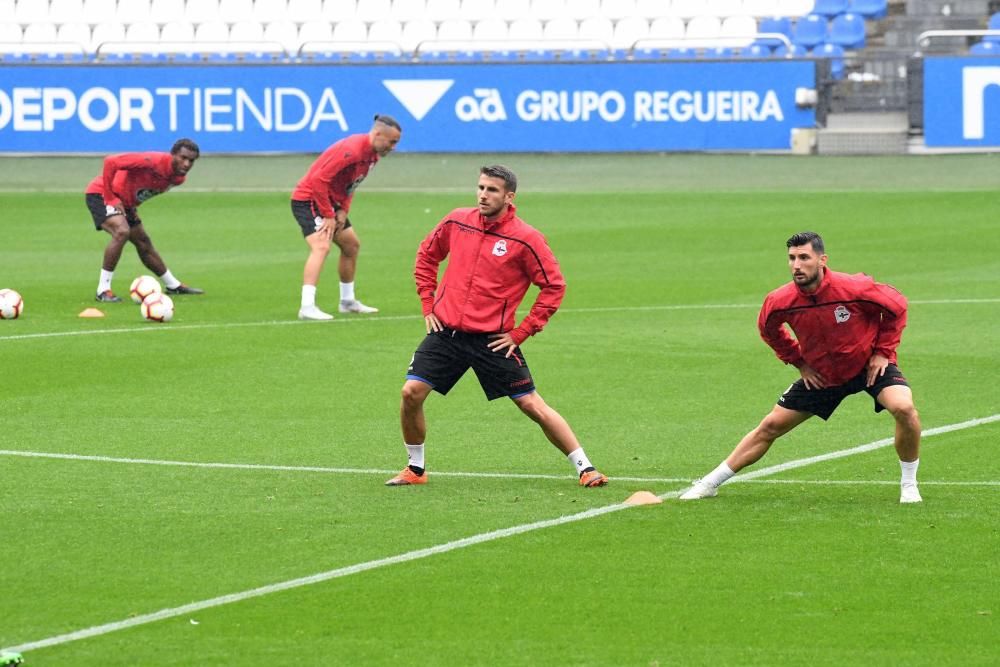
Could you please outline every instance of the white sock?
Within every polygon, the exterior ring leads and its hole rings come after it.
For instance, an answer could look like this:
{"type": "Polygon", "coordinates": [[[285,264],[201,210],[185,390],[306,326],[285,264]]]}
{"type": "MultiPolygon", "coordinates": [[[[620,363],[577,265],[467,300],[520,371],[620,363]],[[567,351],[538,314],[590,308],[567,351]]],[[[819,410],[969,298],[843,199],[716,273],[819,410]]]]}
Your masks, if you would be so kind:
{"type": "Polygon", "coordinates": [[[919,459],[909,462],[900,461],[901,475],[901,485],[917,485],[916,475],[919,464],[919,459]]]}
{"type": "Polygon", "coordinates": [[[340,285],[340,297],[341,301],[353,301],[356,299],[354,289],[354,281],[346,283],[341,281],[340,285]]]}
{"type": "Polygon", "coordinates": [[[304,284],[302,287],[301,298],[301,307],[302,309],[315,307],[315,300],[317,288],[315,285],[304,284]]]}
{"type": "Polygon", "coordinates": [[[100,294],[111,289],[111,285],[114,271],[107,271],[102,268],[97,290],[97,294],[100,294]]]}
{"type": "Polygon", "coordinates": [[[585,453],[582,447],[581,447],[567,455],[568,460],[575,466],[578,474],[581,474],[585,469],[593,467],[589,459],[585,453]]]}
{"type": "Polygon", "coordinates": [[[160,277],[166,287],[172,289],[177,287],[181,285],[181,282],[173,276],[173,275],[168,268],[160,277]]]}
{"type": "Polygon", "coordinates": [[[724,461],[715,469],[703,478],[702,481],[712,486],[717,487],[735,475],[735,474],[724,461]]]}
{"type": "Polygon", "coordinates": [[[424,457],[424,444],[419,444],[413,445],[404,443],[408,453],[408,465],[418,468],[423,469],[425,468],[424,457]]]}

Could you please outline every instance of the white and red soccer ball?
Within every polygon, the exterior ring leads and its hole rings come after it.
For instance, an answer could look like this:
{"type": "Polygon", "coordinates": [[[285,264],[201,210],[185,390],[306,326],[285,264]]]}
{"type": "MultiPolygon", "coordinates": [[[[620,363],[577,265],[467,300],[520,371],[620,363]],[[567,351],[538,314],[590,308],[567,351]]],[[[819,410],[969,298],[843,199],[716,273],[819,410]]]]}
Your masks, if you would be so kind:
{"type": "Polygon", "coordinates": [[[0,319],[17,319],[23,311],[24,307],[23,299],[19,293],[12,289],[0,289],[0,319]]]}
{"type": "Polygon", "coordinates": [[[154,293],[161,293],[162,289],[160,283],[154,277],[147,275],[141,275],[132,282],[130,288],[130,295],[132,300],[137,304],[141,304],[146,297],[154,293]]]}
{"type": "Polygon", "coordinates": [[[144,298],[140,306],[140,311],[143,317],[148,320],[158,322],[168,322],[172,319],[174,312],[174,305],[172,300],[168,295],[157,292],[153,292],[144,298]]]}

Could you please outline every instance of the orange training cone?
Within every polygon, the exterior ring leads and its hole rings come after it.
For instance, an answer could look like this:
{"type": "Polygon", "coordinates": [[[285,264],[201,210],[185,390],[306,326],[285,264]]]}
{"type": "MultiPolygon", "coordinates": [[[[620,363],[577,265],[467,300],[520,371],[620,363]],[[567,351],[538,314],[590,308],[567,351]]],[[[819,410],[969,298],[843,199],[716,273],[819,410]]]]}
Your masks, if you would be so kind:
{"type": "Polygon", "coordinates": [[[624,501],[625,504],[630,505],[645,505],[658,504],[663,502],[662,499],[650,492],[646,491],[637,491],[624,501]]]}

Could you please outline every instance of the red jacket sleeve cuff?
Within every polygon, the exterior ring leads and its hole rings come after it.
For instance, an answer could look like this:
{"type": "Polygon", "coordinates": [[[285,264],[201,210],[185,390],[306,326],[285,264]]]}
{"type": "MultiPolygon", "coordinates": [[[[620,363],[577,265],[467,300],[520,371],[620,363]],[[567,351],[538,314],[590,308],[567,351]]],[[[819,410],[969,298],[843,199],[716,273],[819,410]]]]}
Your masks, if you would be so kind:
{"type": "Polygon", "coordinates": [[[421,297],[421,300],[423,316],[425,317],[429,315],[433,312],[433,307],[434,303],[433,299],[433,295],[425,297],[421,297]]]}
{"type": "Polygon", "coordinates": [[[519,346],[528,338],[530,334],[526,330],[521,327],[517,327],[510,331],[511,337],[515,344],[519,346]]]}

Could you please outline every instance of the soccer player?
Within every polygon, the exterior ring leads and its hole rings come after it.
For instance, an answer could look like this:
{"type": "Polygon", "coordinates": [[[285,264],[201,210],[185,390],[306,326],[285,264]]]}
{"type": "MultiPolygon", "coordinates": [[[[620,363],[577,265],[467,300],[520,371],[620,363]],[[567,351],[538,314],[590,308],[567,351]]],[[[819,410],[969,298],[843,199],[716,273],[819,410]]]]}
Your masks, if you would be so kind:
{"type": "Polygon", "coordinates": [[[901,504],[922,502],[916,481],[921,426],[908,383],[896,365],[896,352],[907,317],[907,300],[892,286],[878,283],[865,274],[847,274],[828,269],[823,239],[815,232],[801,232],[786,241],[792,281],[767,295],[757,321],[762,338],[773,348],[780,360],[797,368],[801,376],[781,396],[775,406],[759,425],[742,439],[726,460],[679,497],[684,501],[716,496],[718,487],[737,472],[762,458],[774,441],[814,415],[827,420],[846,396],[864,391],[874,399],[875,413],[887,409],[895,419],[895,447],[901,466],[901,504]],[[784,328],[785,323],[792,329],[795,339],[784,328]]]}
{"type": "Polygon", "coordinates": [[[159,152],[125,153],[105,158],[103,173],[91,181],[86,190],[86,204],[90,211],[97,231],[104,230],[112,236],[106,247],[95,300],[102,302],[122,302],[111,289],[113,275],[126,241],[134,245],[142,263],[161,278],[168,294],[202,294],[203,290],[183,284],[169,271],[160,255],[154,247],[137,212],[137,207],[147,200],[185,182],[187,174],[201,154],[196,143],[189,139],[178,139],[169,153],[159,152]]]}
{"type": "Polygon", "coordinates": [[[432,389],[445,395],[471,366],[489,400],[507,396],[530,418],[538,424],[550,442],[563,452],[575,467],[582,487],[604,486],[609,480],[594,468],[566,420],[539,396],[519,344],[540,331],[559,307],[566,287],[557,261],[542,234],[517,217],[513,202],[517,186],[516,175],[504,166],[481,167],[477,208],[460,208],[450,212],[420,244],[416,258],[415,277],[427,334],[413,356],[402,390],[400,424],[410,464],[385,484],[392,486],[423,484],[427,481],[424,457],[426,426],[423,404],[432,389]],[[515,327],[515,311],[532,283],[541,289],[527,316],[515,327]],[[449,263],[438,286],[438,268],[447,257],[449,263]]]}
{"type": "Polygon", "coordinates": [[[376,114],[370,132],[351,135],[333,144],[322,153],[299,182],[292,194],[291,209],[310,250],[304,269],[299,318],[307,320],[330,320],[334,317],[316,307],[317,284],[332,242],[339,247],[340,302],[339,313],[373,313],[379,310],[364,304],[356,298],[354,283],[360,242],[349,219],[348,214],[355,191],[378,161],[394,150],[401,137],[401,126],[392,116],[376,114]]]}

